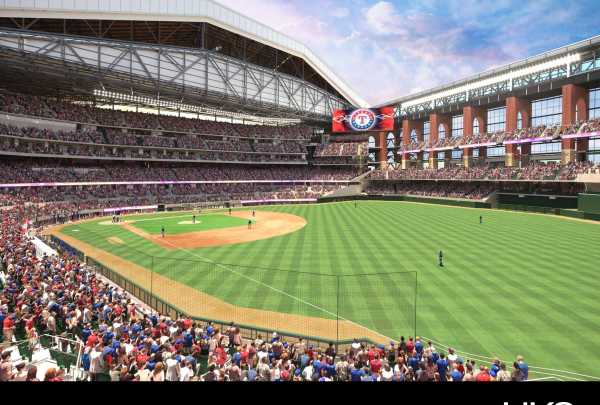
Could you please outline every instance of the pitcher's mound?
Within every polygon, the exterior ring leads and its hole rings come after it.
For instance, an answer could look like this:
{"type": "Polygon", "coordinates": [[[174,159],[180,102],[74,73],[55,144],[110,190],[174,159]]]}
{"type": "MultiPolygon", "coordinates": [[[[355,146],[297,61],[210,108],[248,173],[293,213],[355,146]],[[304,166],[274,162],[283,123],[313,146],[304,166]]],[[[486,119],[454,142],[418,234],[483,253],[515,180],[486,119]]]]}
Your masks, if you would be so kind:
{"type": "Polygon", "coordinates": [[[122,221],[117,223],[113,223],[111,220],[106,220],[108,221],[103,221],[98,223],[99,225],[106,226],[115,226],[122,225],[126,223],[128,223],[128,221],[122,221]]]}
{"type": "Polygon", "coordinates": [[[202,223],[200,222],[202,221],[198,220],[194,223],[195,222],[191,221],[187,220],[189,221],[181,221],[177,223],[180,225],[196,225],[202,223]]]}

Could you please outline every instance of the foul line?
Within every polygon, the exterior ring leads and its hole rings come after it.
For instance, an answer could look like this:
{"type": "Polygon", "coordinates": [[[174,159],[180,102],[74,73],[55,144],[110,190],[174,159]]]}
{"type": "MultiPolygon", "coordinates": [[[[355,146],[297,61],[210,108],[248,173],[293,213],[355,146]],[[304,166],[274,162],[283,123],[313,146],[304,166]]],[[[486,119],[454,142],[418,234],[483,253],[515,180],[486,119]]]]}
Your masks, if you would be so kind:
{"type": "MultiPolygon", "coordinates": [[[[548,368],[533,366],[529,366],[530,369],[535,372],[541,374],[556,376],[547,372],[546,371],[550,371],[556,372],[594,379],[595,380],[600,380],[600,377],[583,374],[570,371],[562,370],[558,369],[548,368]],[[547,370],[545,371],[540,371],[541,370],[547,370]]],[[[493,360],[496,358],[493,358],[481,355],[470,353],[456,349],[456,352],[476,358],[487,360],[493,360]]],[[[424,336],[422,336],[423,339],[430,341],[435,344],[447,350],[448,348],[452,347],[424,336]]],[[[560,376],[564,378],[569,378],[573,379],[578,380],[577,378],[568,376],[560,376]]],[[[499,358],[497,359],[507,364],[511,363],[499,358]]]]}
{"type": "Polygon", "coordinates": [[[265,283],[229,268],[208,258],[201,256],[196,253],[184,248],[179,247],[170,242],[165,240],[164,242],[172,246],[176,249],[190,254],[202,260],[207,261],[232,273],[270,289],[309,306],[322,311],[339,319],[351,323],[372,333],[383,337],[389,340],[393,340],[391,338],[348,319],[342,317],[337,314],[292,295],[282,290],[276,288],[271,285],[265,283]]]}

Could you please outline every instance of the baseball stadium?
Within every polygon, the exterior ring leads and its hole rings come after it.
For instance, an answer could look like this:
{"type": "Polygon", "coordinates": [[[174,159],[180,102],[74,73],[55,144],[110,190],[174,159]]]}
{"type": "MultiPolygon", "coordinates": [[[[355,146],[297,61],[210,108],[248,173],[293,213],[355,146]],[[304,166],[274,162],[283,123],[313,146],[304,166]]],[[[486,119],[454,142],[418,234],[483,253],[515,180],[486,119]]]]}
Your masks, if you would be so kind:
{"type": "Polygon", "coordinates": [[[600,227],[600,37],[593,37],[450,82],[374,105],[362,98],[328,65],[299,40],[214,1],[48,1],[0,0],[0,340],[2,381],[598,381],[600,227]]]}

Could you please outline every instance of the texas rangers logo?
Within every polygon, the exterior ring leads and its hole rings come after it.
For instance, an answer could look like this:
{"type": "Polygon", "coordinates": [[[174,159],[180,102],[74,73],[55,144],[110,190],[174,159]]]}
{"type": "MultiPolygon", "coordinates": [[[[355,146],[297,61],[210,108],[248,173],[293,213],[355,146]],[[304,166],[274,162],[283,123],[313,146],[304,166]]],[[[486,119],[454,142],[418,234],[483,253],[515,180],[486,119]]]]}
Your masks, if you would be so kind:
{"type": "Polygon", "coordinates": [[[367,131],[371,129],[375,126],[376,122],[376,116],[372,110],[366,109],[359,109],[352,112],[350,116],[349,123],[352,129],[356,131],[367,131]]]}

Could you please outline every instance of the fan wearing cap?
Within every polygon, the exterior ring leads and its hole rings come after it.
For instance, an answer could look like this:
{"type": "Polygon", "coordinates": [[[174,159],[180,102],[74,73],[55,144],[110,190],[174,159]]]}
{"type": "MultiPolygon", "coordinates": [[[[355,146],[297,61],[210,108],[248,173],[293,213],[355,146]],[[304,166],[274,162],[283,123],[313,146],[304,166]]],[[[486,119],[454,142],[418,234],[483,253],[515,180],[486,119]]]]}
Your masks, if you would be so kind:
{"type": "Polygon", "coordinates": [[[393,341],[390,341],[390,344],[387,353],[387,359],[389,363],[390,364],[394,364],[396,360],[396,349],[395,345],[393,341]]]}

